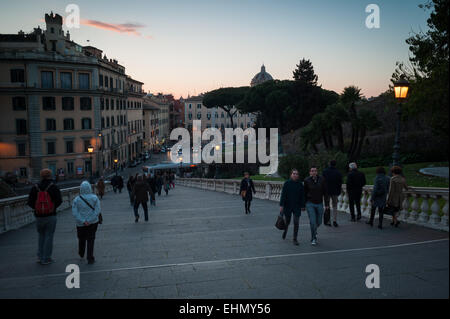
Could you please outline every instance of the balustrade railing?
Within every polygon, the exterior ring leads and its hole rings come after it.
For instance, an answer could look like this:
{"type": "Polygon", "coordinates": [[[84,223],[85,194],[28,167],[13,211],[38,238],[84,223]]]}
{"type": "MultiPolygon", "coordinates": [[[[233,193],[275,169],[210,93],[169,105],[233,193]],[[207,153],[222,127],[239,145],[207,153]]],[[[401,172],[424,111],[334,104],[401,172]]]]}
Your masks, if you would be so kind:
{"type": "MultiPolygon", "coordinates": [[[[449,190],[445,188],[437,188],[411,187],[411,189],[404,192],[405,197],[402,208],[398,216],[399,220],[408,223],[416,224],[449,232],[449,222],[448,218],[449,208],[449,190]]],[[[240,180],[218,179],[178,178],[175,183],[185,186],[194,187],[232,194],[239,194],[240,180]]],[[[271,181],[254,181],[256,193],[253,197],[261,199],[267,199],[273,201],[279,201],[283,182],[271,181]]],[[[372,185],[364,186],[361,202],[361,209],[363,216],[369,217],[371,209],[370,195],[372,190],[372,185]]],[[[350,213],[348,195],[344,184],[343,189],[341,194],[338,198],[338,210],[342,212],[350,213]]],[[[389,220],[392,216],[385,216],[389,220]]]]}

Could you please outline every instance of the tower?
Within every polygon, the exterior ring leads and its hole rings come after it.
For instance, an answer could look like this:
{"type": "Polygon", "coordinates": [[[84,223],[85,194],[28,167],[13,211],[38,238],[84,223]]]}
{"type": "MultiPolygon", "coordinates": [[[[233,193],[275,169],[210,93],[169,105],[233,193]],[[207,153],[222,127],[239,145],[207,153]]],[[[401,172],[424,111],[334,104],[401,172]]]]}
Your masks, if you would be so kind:
{"type": "Polygon", "coordinates": [[[64,46],[65,38],[64,33],[62,28],[63,20],[62,16],[55,14],[54,15],[52,11],[50,14],[45,14],[46,30],[45,35],[47,50],[60,53],[64,53],[64,46]]]}

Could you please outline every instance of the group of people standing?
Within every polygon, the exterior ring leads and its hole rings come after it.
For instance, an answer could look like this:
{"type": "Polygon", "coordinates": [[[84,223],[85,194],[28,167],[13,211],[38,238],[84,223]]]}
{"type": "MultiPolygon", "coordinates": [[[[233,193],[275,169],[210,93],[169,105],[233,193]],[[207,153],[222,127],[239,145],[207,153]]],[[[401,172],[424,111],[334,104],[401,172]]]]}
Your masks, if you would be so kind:
{"type": "MultiPolygon", "coordinates": [[[[294,222],[293,241],[294,245],[299,245],[298,238],[299,222],[302,211],[306,211],[309,217],[311,234],[311,245],[318,245],[318,229],[323,222],[328,227],[339,227],[337,222],[338,210],[338,197],[342,194],[343,174],[338,170],[336,161],[332,160],[320,176],[317,167],[311,167],[307,178],[301,183],[298,169],[292,169],[289,180],[285,182],[282,188],[280,199],[280,214],[283,218],[285,226],[282,236],[285,240],[292,217],[294,222]]],[[[402,169],[394,165],[391,169],[392,178],[388,177],[384,168],[379,166],[376,170],[376,175],[370,199],[371,203],[371,213],[367,224],[373,226],[376,210],[379,212],[379,223],[378,228],[382,229],[384,214],[392,215],[392,226],[398,227],[399,223],[397,216],[403,202],[403,191],[408,189],[405,179],[402,175],[402,169]]],[[[361,200],[366,180],[365,174],[358,170],[357,163],[350,163],[346,184],[351,218],[350,222],[357,222],[362,218],[361,207],[361,200]]],[[[252,196],[255,192],[254,184],[247,171],[244,178],[241,182],[240,192],[245,204],[245,213],[249,215],[252,196]]]]}

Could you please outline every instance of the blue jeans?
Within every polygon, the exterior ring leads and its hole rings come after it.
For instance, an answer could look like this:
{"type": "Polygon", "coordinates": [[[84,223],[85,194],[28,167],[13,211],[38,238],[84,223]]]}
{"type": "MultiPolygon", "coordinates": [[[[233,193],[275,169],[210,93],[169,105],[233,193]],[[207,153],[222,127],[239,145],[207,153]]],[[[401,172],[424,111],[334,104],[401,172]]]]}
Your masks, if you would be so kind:
{"type": "Polygon", "coordinates": [[[37,230],[39,235],[38,248],[38,252],[37,257],[43,262],[47,261],[52,257],[53,241],[54,234],[56,227],[57,220],[56,216],[49,216],[47,217],[40,217],[36,218],[36,222],[37,230]]]}
{"type": "Polygon", "coordinates": [[[312,240],[316,239],[317,233],[317,228],[321,225],[323,216],[324,210],[323,204],[316,204],[309,202],[306,203],[306,208],[309,218],[310,222],[311,234],[311,238],[312,240]]]}

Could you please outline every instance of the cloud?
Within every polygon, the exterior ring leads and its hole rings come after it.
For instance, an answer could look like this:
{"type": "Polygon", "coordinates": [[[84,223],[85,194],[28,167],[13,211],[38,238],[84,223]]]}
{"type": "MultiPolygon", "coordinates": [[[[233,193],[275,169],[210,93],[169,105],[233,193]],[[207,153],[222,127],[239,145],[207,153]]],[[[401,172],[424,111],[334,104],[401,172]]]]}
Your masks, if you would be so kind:
{"type": "Polygon", "coordinates": [[[152,39],[152,36],[146,36],[142,35],[138,30],[147,27],[143,24],[135,23],[130,23],[118,24],[110,23],[94,20],[82,19],[80,24],[96,28],[114,32],[132,35],[140,37],[144,37],[147,39],[152,39]]]}

